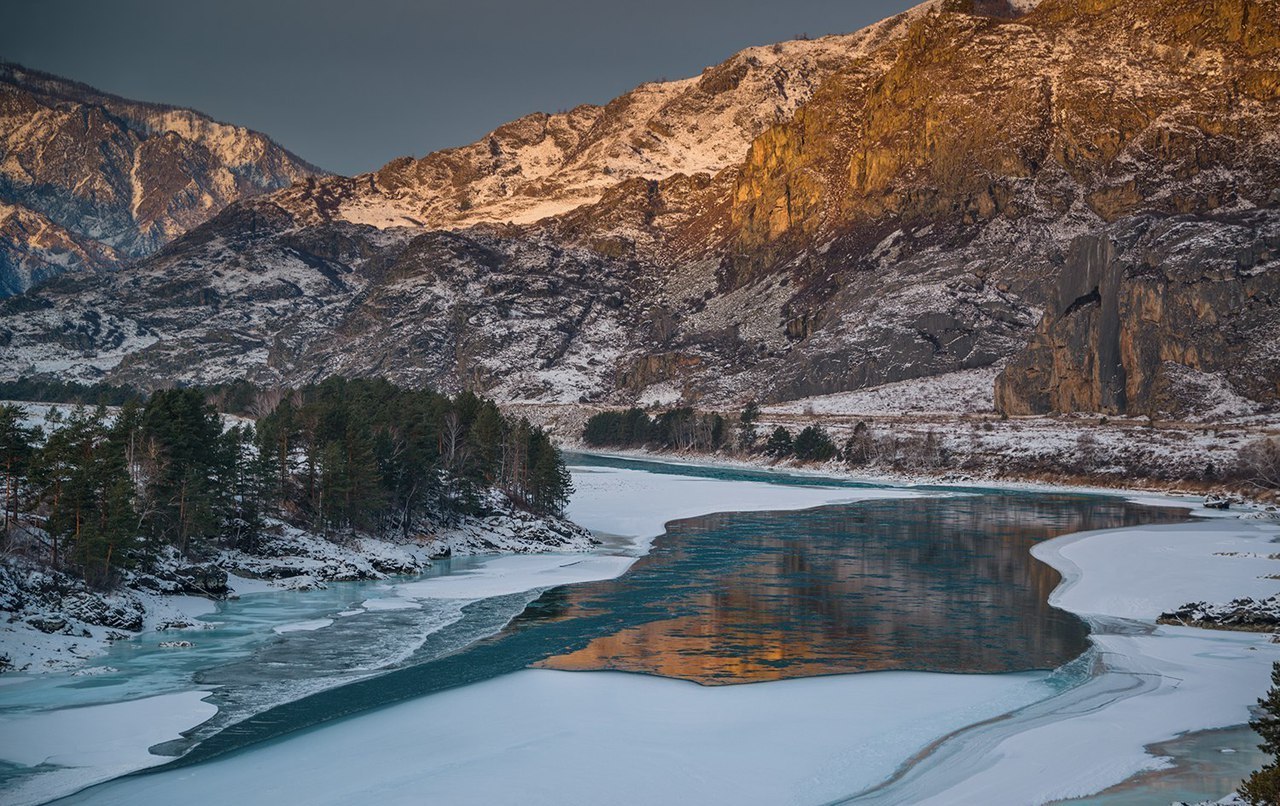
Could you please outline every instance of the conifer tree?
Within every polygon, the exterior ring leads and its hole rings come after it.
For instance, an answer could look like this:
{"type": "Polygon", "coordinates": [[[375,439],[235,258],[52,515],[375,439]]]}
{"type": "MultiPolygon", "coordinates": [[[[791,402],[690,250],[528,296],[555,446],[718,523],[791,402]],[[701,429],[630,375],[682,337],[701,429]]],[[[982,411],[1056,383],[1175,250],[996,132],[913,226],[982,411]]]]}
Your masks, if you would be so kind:
{"type": "Polygon", "coordinates": [[[765,452],[770,455],[776,457],[782,457],[791,455],[793,448],[791,433],[784,427],[778,426],[771,434],[765,446],[765,452]]]}
{"type": "Polygon", "coordinates": [[[4,503],[3,528],[6,533],[12,526],[19,512],[19,497],[30,470],[31,461],[35,454],[35,446],[41,435],[41,429],[25,425],[26,411],[17,405],[0,405],[0,471],[4,476],[4,503]]]}
{"type": "Polygon", "coordinates": [[[1271,757],[1271,762],[1251,774],[1239,789],[1239,794],[1246,802],[1255,806],[1271,806],[1280,802],[1280,762],[1277,758],[1280,754],[1280,662],[1273,664],[1271,676],[1271,687],[1265,696],[1257,701],[1262,713],[1249,724],[1263,739],[1258,748],[1271,757]]]}

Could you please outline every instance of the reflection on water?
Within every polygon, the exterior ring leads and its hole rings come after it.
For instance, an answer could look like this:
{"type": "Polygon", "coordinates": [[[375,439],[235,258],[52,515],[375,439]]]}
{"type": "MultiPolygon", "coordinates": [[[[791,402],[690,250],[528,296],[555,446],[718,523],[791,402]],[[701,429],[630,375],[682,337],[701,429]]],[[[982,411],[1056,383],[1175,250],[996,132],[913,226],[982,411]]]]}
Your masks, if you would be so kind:
{"type": "Polygon", "coordinates": [[[546,619],[562,620],[624,612],[632,617],[577,650],[556,653],[536,665],[559,669],[619,669],[688,679],[703,683],[733,683],[822,674],[898,669],[985,673],[1054,668],[1085,651],[1087,630],[1079,619],[1046,603],[1060,576],[1028,553],[1032,544],[1065,533],[1182,519],[1180,513],[1094,497],[995,493],[971,496],[871,501],[799,512],[723,514],[678,522],[623,578],[560,589],[513,625],[518,629],[546,619]]]}

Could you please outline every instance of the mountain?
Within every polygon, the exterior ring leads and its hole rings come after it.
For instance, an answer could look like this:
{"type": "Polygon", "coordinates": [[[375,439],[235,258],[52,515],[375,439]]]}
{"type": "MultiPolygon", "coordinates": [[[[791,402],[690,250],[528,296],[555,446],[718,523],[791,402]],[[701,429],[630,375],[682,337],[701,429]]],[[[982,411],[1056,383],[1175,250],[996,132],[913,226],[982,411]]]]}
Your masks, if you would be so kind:
{"type": "Polygon", "coordinates": [[[0,65],[0,295],[16,294],[47,278],[71,270],[102,270],[151,253],[235,201],[279,188],[321,172],[257,132],[215,121],[192,110],[126,100],[83,85],[6,62],[0,65]]]}
{"type": "Polygon", "coordinates": [[[148,385],[248,376],[264,383],[298,383],[328,374],[385,375],[403,383],[476,388],[504,400],[739,403],[747,398],[788,399],[973,368],[1004,366],[996,400],[1008,413],[1084,410],[1176,412],[1187,394],[1232,393],[1269,408],[1280,398],[1275,293],[1280,271],[1280,3],[1276,0],[1044,0],[1038,5],[950,0],[924,5],[851,35],[748,49],[695,78],[642,86],[609,104],[523,118],[466,147],[399,161],[360,178],[320,177],[235,205],[123,273],[66,278],[0,309],[0,343],[8,375],[60,374],[148,385]]]}

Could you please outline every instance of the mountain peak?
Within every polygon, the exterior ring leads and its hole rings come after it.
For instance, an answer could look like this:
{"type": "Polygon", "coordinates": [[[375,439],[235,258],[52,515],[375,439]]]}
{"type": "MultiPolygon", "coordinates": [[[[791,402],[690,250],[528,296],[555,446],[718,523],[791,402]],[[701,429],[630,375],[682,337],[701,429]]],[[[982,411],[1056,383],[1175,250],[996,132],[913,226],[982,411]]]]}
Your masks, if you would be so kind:
{"type": "Polygon", "coordinates": [[[194,110],[129,100],[17,64],[0,62],[0,202],[25,209],[61,232],[56,251],[21,239],[13,230],[0,237],[0,287],[7,293],[24,290],[36,281],[67,271],[98,269],[147,254],[237,200],[284,187],[301,178],[323,173],[259,133],[215,120],[194,110]]]}

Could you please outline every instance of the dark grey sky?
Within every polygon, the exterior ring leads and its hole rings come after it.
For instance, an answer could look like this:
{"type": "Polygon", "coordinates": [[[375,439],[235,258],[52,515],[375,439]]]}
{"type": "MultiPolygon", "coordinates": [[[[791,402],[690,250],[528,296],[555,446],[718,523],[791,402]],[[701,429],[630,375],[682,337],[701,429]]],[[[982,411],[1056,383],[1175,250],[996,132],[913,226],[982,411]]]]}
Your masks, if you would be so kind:
{"type": "Polygon", "coordinates": [[[3,0],[0,58],[72,78],[129,98],[193,107],[217,118],[266,132],[299,155],[327,169],[349,174],[370,170],[399,155],[416,155],[473,141],[497,125],[526,113],[604,102],[644,81],[689,76],[747,46],[809,35],[852,31],[914,5],[911,0],[658,0],[630,2],[575,0],[480,0],[445,2],[434,0],[206,0],[3,0]]]}

